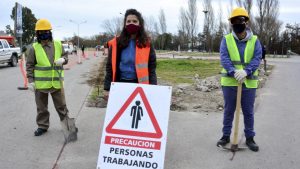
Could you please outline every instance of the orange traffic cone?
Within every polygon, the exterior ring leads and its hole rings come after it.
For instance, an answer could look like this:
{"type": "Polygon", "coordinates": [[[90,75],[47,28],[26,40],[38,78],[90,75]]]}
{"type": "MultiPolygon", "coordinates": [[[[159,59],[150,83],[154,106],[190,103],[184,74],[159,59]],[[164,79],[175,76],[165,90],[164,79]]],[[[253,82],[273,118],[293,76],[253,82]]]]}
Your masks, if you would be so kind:
{"type": "Polygon", "coordinates": [[[24,70],[25,60],[24,52],[21,57],[19,66],[21,71],[24,83],[24,86],[22,87],[18,87],[19,90],[28,90],[28,82],[25,69],[24,70]]]}

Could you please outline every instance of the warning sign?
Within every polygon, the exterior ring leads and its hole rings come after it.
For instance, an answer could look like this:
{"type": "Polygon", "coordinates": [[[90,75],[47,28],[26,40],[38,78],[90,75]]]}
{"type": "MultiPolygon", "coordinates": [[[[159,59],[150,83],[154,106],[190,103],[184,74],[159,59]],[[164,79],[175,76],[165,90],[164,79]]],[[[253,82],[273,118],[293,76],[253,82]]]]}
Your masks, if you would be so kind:
{"type": "Polygon", "coordinates": [[[98,159],[97,169],[125,169],[148,168],[155,168],[164,169],[164,159],[166,144],[168,123],[172,88],[168,86],[145,85],[141,84],[125,83],[112,83],[103,130],[98,159]]]}

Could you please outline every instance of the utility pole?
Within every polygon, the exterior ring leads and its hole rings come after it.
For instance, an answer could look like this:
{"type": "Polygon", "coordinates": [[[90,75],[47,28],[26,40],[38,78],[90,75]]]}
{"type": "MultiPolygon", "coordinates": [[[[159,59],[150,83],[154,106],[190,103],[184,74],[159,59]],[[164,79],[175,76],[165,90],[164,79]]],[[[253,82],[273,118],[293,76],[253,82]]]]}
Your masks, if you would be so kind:
{"type": "Polygon", "coordinates": [[[88,21],[85,20],[81,22],[77,22],[73,20],[70,19],[69,21],[77,25],[77,33],[78,31],[77,38],[77,47],[79,48],[80,47],[79,38],[80,38],[79,35],[79,26],[82,24],[86,23],[88,21]]]}
{"type": "MultiPolygon", "coordinates": [[[[76,53],[77,55],[77,51],[80,47],[79,36],[79,26],[82,24],[88,22],[85,20],[81,22],[77,22],[73,20],[70,19],[69,21],[77,25],[77,33],[78,31],[77,38],[77,44],[76,53]]],[[[83,63],[81,61],[81,57],[78,53],[78,64],[79,64],[83,63]]]]}
{"type": "Polygon", "coordinates": [[[14,28],[15,32],[15,37],[20,39],[19,40],[20,49],[22,49],[22,36],[23,32],[22,25],[22,6],[16,2],[15,5],[15,30],[14,28]]]}
{"type": "Polygon", "coordinates": [[[205,15],[204,26],[204,32],[205,38],[204,49],[206,52],[207,48],[206,50],[207,46],[207,41],[208,35],[207,37],[208,33],[207,20],[207,15],[208,11],[209,10],[205,9],[203,11],[205,15]]]}

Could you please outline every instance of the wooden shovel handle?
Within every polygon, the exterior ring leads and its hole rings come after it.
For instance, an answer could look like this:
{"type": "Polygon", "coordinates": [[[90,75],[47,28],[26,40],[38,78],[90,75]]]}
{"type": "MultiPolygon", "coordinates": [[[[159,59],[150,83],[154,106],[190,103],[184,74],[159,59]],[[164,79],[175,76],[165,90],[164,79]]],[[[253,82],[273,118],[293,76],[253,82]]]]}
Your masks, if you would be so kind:
{"type": "Polygon", "coordinates": [[[233,140],[233,145],[237,145],[238,144],[238,140],[239,124],[240,113],[241,107],[241,98],[242,88],[242,84],[240,83],[238,83],[237,92],[236,107],[235,114],[234,118],[235,117],[234,135],[233,140]]]}

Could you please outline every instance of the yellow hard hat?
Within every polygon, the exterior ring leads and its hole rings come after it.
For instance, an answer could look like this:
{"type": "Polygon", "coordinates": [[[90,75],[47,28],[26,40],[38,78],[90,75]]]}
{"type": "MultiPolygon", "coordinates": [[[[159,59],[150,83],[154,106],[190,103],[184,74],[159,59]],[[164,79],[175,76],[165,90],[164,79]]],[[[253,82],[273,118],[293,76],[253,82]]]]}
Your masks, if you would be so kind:
{"type": "Polygon", "coordinates": [[[46,19],[40,19],[36,22],[35,29],[36,31],[41,30],[51,30],[52,28],[51,23],[46,19]]]}
{"type": "Polygon", "coordinates": [[[235,17],[239,16],[243,16],[249,19],[249,17],[248,12],[244,9],[246,8],[239,7],[234,9],[233,10],[229,19],[229,20],[235,17]]]}

